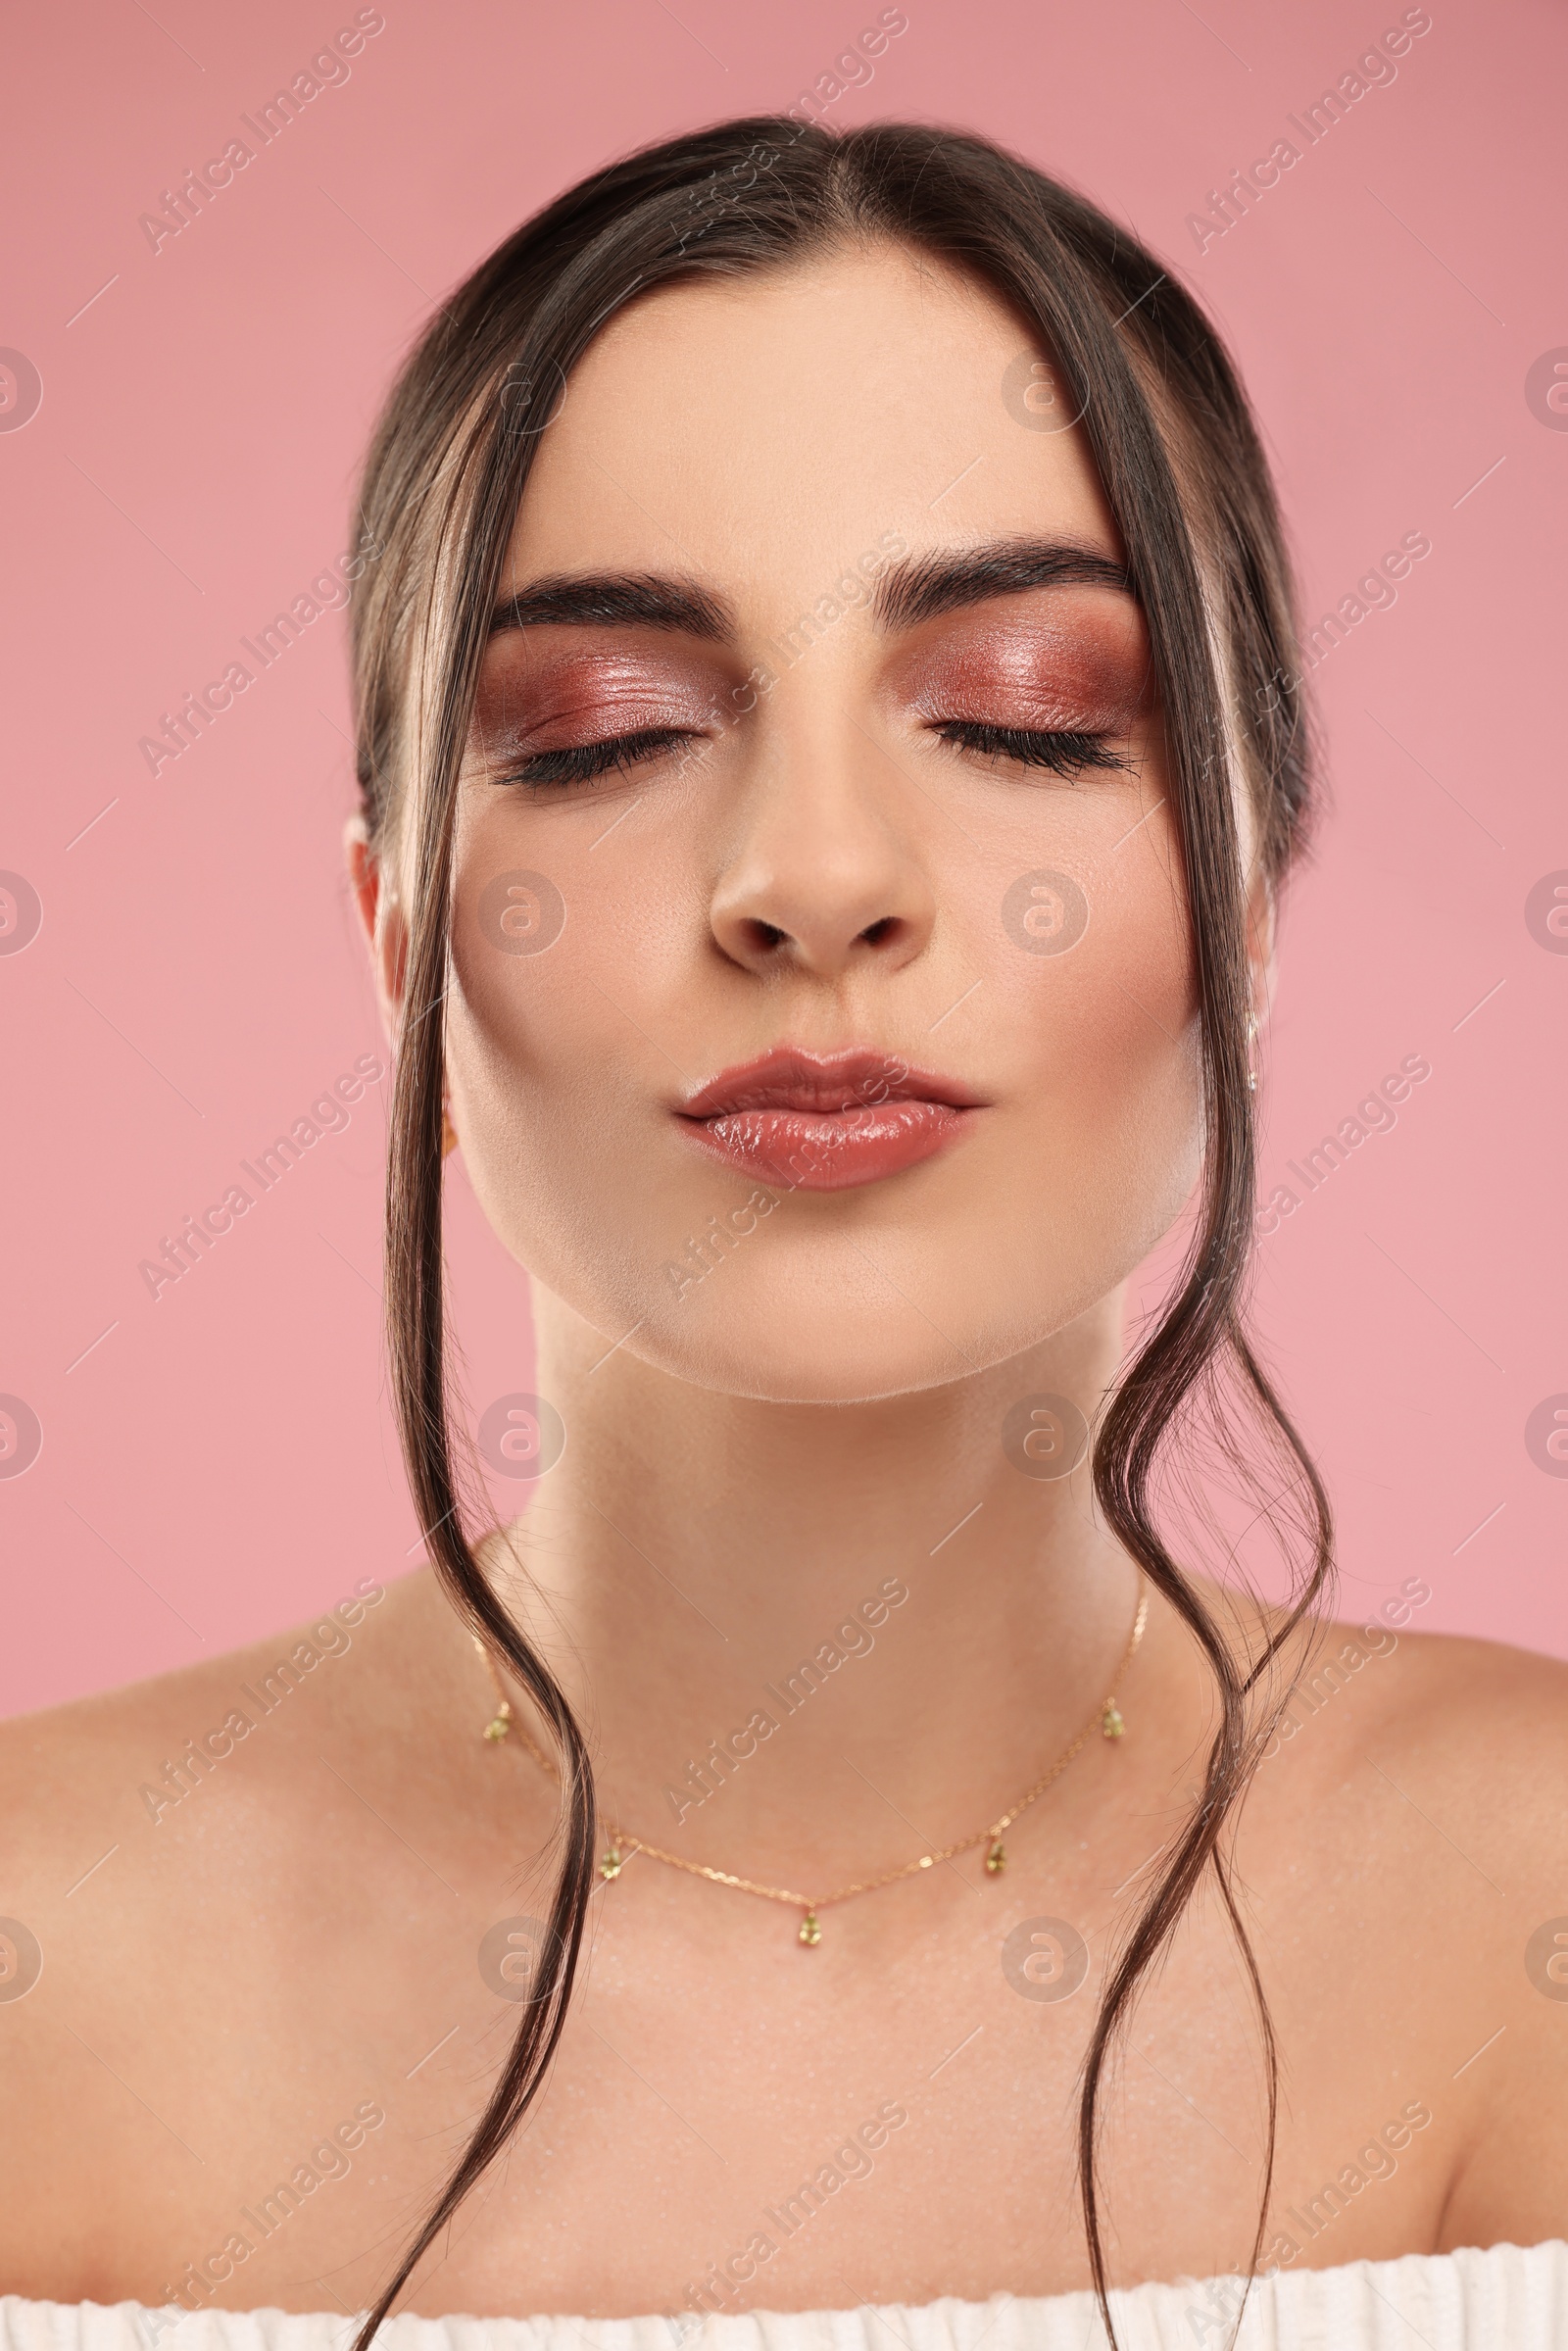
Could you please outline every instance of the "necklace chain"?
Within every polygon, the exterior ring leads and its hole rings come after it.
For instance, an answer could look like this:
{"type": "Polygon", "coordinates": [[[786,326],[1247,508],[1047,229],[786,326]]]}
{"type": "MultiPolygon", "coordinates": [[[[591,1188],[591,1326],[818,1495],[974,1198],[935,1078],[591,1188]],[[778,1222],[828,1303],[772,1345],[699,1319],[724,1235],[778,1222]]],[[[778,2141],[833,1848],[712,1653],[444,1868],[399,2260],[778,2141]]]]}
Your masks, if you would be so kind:
{"type": "MultiPolygon", "coordinates": [[[[868,1880],[855,1882],[814,1897],[796,1890],[761,1883],[674,1854],[608,1823],[609,1844],[599,1868],[607,1882],[618,1876],[628,1856],[637,1853],[692,1876],[802,1910],[804,1916],[798,1939],[811,1947],[821,1939],[818,1915],[822,1910],[926,1871],[983,1844],[987,1845],[986,1870],[995,1877],[1006,1867],[1003,1834],[1050,1788],[1087,1743],[1097,1724],[1106,1739],[1120,1739],[1126,1730],[1114,1689],[1046,1772],[989,1826],[868,1880]]],[[[561,1784],[560,1768],[516,1718],[492,1651],[475,1635],[474,1643],[486,1663],[497,1695],[497,1713],[484,1728],[483,1737],[495,1745],[508,1741],[513,1734],[550,1778],[561,1784]]],[[[1148,1618],[1149,1592],[1141,1593],[1129,1639],[1115,1671],[1117,1689],[1138,1650],[1148,1618]]]]}

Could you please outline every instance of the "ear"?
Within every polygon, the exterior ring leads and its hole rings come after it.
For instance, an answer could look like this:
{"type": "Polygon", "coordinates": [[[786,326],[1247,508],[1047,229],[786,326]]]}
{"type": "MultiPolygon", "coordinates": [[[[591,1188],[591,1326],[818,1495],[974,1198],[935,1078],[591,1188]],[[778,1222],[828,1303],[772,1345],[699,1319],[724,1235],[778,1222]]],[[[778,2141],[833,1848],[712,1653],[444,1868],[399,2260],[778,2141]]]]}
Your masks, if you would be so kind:
{"type": "Polygon", "coordinates": [[[344,844],[352,890],[370,955],[382,1021],[388,1039],[395,1042],[400,1024],[405,991],[408,941],[407,926],[391,876],[370,842],[364,813],[356,813],[345,825],[344,844]]]}

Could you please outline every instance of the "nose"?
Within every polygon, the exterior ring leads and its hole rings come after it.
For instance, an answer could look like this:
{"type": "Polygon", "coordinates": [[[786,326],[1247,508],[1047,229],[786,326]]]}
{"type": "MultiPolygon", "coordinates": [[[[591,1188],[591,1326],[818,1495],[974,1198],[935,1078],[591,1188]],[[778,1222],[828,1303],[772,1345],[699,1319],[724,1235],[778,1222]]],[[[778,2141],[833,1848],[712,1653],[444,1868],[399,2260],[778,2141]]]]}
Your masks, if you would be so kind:
{"type": "Polygon", "coordinates": [[[858,727],[839,743],[774,742],[763,772],[751,778],[739,806],[737,828],[711,894],[710,922],[713,938],[728,959],[759,975],[791,970],[833,982],[859,967],[898,971],[921,954],[931,935],[936,908],[931,883],[901,819],[900,778],[885,755],[858,727]]]}

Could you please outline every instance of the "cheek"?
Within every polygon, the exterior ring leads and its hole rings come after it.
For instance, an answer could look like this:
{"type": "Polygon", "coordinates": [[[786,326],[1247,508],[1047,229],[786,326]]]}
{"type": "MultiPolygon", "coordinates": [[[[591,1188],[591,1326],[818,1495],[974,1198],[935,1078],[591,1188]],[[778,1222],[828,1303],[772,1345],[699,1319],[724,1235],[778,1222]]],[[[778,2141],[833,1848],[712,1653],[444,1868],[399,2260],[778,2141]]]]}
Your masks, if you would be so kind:
{"type": "MultiPolygon", "coordinates": [[[[1017,1144],[1032,1170],[1030,1188],[1038,1203],[1055,1202],[1053,1246],[1082,1248],[1086,1263],[1103,1249],[1136,1255],[1167,1227],[1196,1179],[1201,1137],[1198,1020],[1187,920],[1173,842],[1154,822],[1113,853],[1082,861],[1084,906],[1067,912],[1085,926],[1070,948],[1053,955],[1018,946],[1027,931],[1004,923],[1005,950],[993,966],[999,1006],[1014,1038],[1019,1079],[1017,1144]]],[[[1057,909],[1048,900],[1044,919],[1049,944],[1057,909]]]]}
{"type": "Polygon", "coordinates": [[[623,1071],[624,1023],[571,965],[564,939],[539,967],[486,974],[482,951],[466,976],[462,955],[448,1014],[447,1069],[465,1177],[496,1238],[516,1263],[599,1322],[606,1290],[612,1296],[640,1271],[649,1252],[635,1244],[641,1208],[632,1196],[638,1161],[637,1095],[623,1071]]]}
{"type": "MultiPolygon", "coordinates": [[[[460,892],[453,935],[454,983],[447,1009],[448,1074],[464,1139],[477,1146],[481,1121],[514,1163],[518,1153],[533,1160],[545,1145],[556,1151],[583,1122],[593,1125],[624,1111],[626,1046],[635,1033],[616,1004],[626,1003],[614,955],[571,876],[543,875],[559,893],[559,907],[547,906],[546,926],[553,916],[561,926],[546,945],[534,945],[525,926],[520,947],[500,936],[480,894],[460,892]]],[[[536,876],[538,866],[498,868],[536,876]]]]}
{"type": "Polygon", "coordinates": [[[994,976],[1018,1012],[1046,1070],[1074,1077],[1088,1089],[1118,1089],[1138,1072],[1188,1054],[1185,1040],[1196,1009],[1188,921],[1178,848],[1161,810],[1140,825],[1125,801],[1073,836],[1063,832],[1035,865],[1012,882],[1002,904],[1003,946],[994,976]]]}
{"type": "Polygon", "coordinates": [[[447,1071],[466,1175],[495,1230],[514,1254],[554,1286],[574,1290],[585,1270],[609,1272],[658,1189],[662,1098],[684,1082],[693,989],[691,859],[676,826],[643,827],[634,808],[596,852],[592,845],[626,806],[622,801],[565,823],[510,822],[502,807],[459,844],[453,935],[453,988],[447,1007],[447,1071]]]}
{"type": "Polygon", "coordinates": [[[1190,1069],[1197,1007],[1187,911],[1179,880],[1168,863],[1146,851],[1098,893],[1098,921],[1084,941],[1091,949],[1085,971],[1094,978],[1093,1002],[1084,1012],[1090,1040],[1103,1039],[1106,1053],[1095,1073],[1104,1085],[1158,1079],[1164,1073],[1190,1069]]]}

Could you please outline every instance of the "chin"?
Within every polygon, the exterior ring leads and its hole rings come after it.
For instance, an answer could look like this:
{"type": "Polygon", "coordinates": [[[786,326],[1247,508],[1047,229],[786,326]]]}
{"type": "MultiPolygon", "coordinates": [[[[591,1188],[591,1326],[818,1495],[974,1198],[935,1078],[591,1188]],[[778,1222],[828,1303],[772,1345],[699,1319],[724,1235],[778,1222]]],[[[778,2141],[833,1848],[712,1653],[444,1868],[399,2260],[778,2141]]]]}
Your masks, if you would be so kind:
{"type": "Polygon", "coordinates": [[[883,1343],[846,1345],[843,1334],[796,1326],[761,1335],[726,1317],[716,1317],[710,1330],[662,1347],[659,1334],[645,1331],[627,1348],[655,1368],[696,1387],[748,1401],[809,1406],[850,1405],[879,1401],[941,1387],[979,1365],[965,1363],[943,1346],[903,1346],[891,1332],[883,1343]]]}
{"type": "Polygon", "coordinates": [[[935,1390],[988,1371],[1048,1342],[1096,1302],[1093,1283],[1052,1282],[1031,1298],[984,1293],[968,1263],[926,1272],[916,1305],[853,1256],[832,1268],[819,1259],[746,1278],[738,1264],[713,1273],[701,1291],[675,1303],[663,1301],[626,1344],[626,1351],[663,1373],[709,1391],[756,1401],[807,1405],[853,1405],[935,1390]]]}

